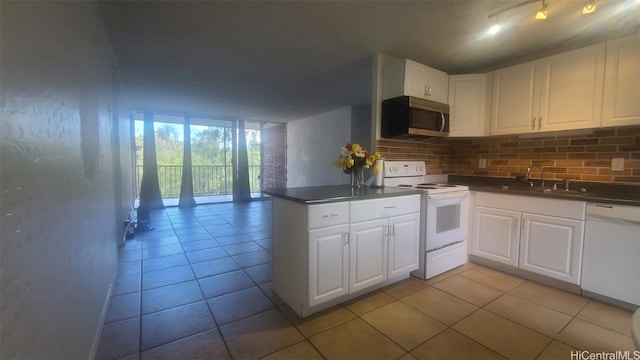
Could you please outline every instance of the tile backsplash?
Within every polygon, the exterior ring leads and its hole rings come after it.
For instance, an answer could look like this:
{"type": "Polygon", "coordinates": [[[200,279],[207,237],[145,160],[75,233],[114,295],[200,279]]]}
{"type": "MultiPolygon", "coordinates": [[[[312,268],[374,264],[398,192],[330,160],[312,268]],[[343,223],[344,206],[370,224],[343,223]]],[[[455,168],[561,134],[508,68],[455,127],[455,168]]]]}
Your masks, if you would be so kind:
{"type": "MultiPolygon", "coordinates": [[[[426,160],[428,174],[447,174],[504,177],[514,177],[518,174],[524,174],[529,166],[536,165],[544,166],[546,179],[561,179],[568,178],[573,180],[640,184],[640,126],[625,127],[594,129],[548,133],[465,138],[430,139],[422,142],[412,142],[383,139],[377,141],[376,151],[383,153],[384,157],[391,160],[426,160]],[[612,158],[624,158],[624,169],[620,171],[611,171],[612,158]],[[486,167],[480,168],[481,158],[486,162],[486,167]]],[[[539,176],[539,170],[535,169],[531,171],[534,178],[539,176]]]]}

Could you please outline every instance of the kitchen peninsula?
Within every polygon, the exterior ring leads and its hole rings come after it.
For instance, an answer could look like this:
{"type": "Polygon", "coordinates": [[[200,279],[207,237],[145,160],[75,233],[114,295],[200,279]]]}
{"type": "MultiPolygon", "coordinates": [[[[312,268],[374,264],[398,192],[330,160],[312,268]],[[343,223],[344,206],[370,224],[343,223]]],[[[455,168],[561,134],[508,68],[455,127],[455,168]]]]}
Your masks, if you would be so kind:
{"type": "Polygon", "coordinates": [[[420,230],[420,192],[412,189],[363,187],[355,188],[348,185],[269,189],[262,192],[272,196],[272,254],[273,258],[272,273],[273,289],[299,316],[305,316],[408,277],[410,272],[418,268],[418,245],[420,230]]]}

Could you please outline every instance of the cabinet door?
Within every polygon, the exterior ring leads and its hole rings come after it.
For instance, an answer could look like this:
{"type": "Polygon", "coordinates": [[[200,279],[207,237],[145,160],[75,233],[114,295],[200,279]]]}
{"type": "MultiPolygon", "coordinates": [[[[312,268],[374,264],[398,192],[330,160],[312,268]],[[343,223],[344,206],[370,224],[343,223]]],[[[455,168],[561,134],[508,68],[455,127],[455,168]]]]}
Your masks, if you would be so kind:
{"type": "Polygon", "coordinates": [[[389,219],[388,252],[388,276],[392,277],[412,271],[418,268],[419,244],[420,218],[420,213],[415,213],[406,215],[395,217],[389,219]]]}
{"type": "Polygon", "coordinates": [[[533,132],[537,131],[537,117],[539,110],[538,106],[539,88],[539,80],[537,77],[536,62],[531,62],[495,71],[493,78],[492,114],[491,127],[491,135],[523,133],[533,132]]]}
{"type": "Polygon", "coordinates": [[[604,69],[605,44],[602,43],[546,58],[539,63],[541,80],[540,101],[537,125],[537,131],[552,131],[590,128],[599,127],[601,122],[604,69]]]}
{"type": "Polygon", "coordinates": [[[347,294],[349,290],[348,285],[348,276],[349,270],[348,266],[349,256],[348,239],[349,225],[342,225],[308,231],[309,253],[309,267],[308,271],[309,281],[308,295],[310,307],[347,294]]]}
{"type": "Polygon", "coordinates": [[[439,70],[424,66],[424,84],[423,89],[424,93],[423,97],[428,100],[446,104],[448,103],[449,83],[448,74],[439,70]]]}
{"type": "Polygon", "coordinates": [[[632,36],[608,42],[606,53],[606,64],[604,86],[604,98],[603,103],[602,126],[611,126],[634,125],[640,124],[640,102],[638,98],[640,91],[640,33],[632,36]]]}
{"type": "Polygon", "coordinates": [[[521,236],[519,267],[523,269],[575,284],[579,284],[581,267],[584,230],[584,221],[523,213],[522,217],[523,225],[521,236]]]}
{"type": "Polygon", "coordinates": [[[489,136],[489,118],[487,115],[487,74],[470,74],[468,75],[455,75],[449,77],[450,137],[483,136],[489,136]]]}
{"type": "Polygon", "coordinates": [[[351,293],[384,281],[387,279],[387,246],[386,235],[388,219],[380,219],[376,220],[352,224],[350,228],[349,237],[349,256],[350,260],[349,267],[349,289],[351,293]]]}
{"type": "Polygon", "coordinates": [[[427,99],[425,92],[426,80],[427,75],[425,70],[425,66],[410,60],[405,60],[404,79],[404,95],[417,97],[427,99]]]}
{"type": "Polygon", "coordinates": [[[499,262],[514,266],[518,266],[518,258],[520,235],[520,224],[521,212],[474,206],[474,226],[473,235],[471,241],[471,254],[499,262]]]}

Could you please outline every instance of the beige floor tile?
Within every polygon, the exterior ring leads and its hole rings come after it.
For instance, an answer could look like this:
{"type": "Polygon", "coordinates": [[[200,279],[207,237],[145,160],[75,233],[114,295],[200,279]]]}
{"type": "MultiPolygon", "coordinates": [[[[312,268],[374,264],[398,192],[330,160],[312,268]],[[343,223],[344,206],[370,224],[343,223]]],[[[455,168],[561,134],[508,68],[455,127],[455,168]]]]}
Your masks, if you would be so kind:
{"type": "Polygon", "coordinates": [[[505,294],[484,307],[487,310],[551,337],[557,336],[566,325],[572,318],[567,315],[536,304],[507,294],[505,294]]]}
{"type": "Polygon", "coordinates": [[[242,320],[231,323],[221,327],[220,330],[225,339],[233,358],[240,359],[253,359],[262,357],[294,344],[303,340],[303,337],[291,323],[276,309],[273,309],[242,320]]]}
{"type": "Polygon", "coordinates": [[[412,277],[410,278],[393,284],[381,289],[386,293],[398,299],[402,298],[410,294],[422,289],[426,288],[428,285],[422,280],[412,277]]]}
{"type": "Polygon", "coordinates": [[[441,290],[464,300],[478,306],[483,306],[503,294],[503,292],[490,287],[462,277],[460,276],[454,276],[433,285],[433,286],[441,290]]]}
{"type": "Polygon", "coordinates": [[[524,279],[498,271],[481,266],[476,266],[460,274],[463,277],[483,284],[504,292],[508,291],[520,284],[524,281],[524,279]]]}
{"type": "Polygon", "coordinates": [[[313,347],[307,340],[296,344],[275,353],[262,359],[267,360],[287,360],[291,359],[310,360],[322,360],[323,358],[313,347]]]}
{"type": "Polygon", "coordinates": [[[306,337],[310,337],[335,326],[348,321],[356,317],[354,313],[341,306],[337,306],[309,316],[304,318],[303,319],[287,306],[284,306],[280,308],[285,315],[306,337]]]}
{"type": "Polygon", "coordinates": [[[505,359],[504,357],[488,348],[469,338],[451,329],[448,329],[440,334],[413,350],[412,354],[419,359],[431,360],[456,359],[505,359]]]}
{"type": "Polygon", "coordinates": [[[450,326],[479,308],[478,307],[451,295],[432,287],[430,287],[414,293],[400,300],[408,304],[441,322],[450,326]]]}
{"type": "Polygon", "coordinates": [[[425,281],[428,285],[432,285],[446,279],[459,274],[478,265],[475,264],[470,262],[467,262],[467,263],[436,276],[429,279],[425,281]]]}
{"type": "Polygon", "coordinates": [[[580,312],[577,316],[577,318],[581,319],[606,328],[615,331],[624,335],[630,336],[632,312],[594,301],[590,301],[580,312]]]}
{"type": "Polygon", "coordinates": [[[214,329],[185,338],[144,351],[140,355],[140,359],[166,360],[179,359],[231,359],[231,355],[229,354],[222,338],[218,330],[214,329]]]}
{"type": "Polygon", "coordinates": [[[570,359],[576,359],[570,355],[578,350],[574,348],[560,342],[553,340],[549,345],[535,360],[547,360],[570,359]]]}
{"type": "Polygon", "coordinates": [[[276,306],[281,306],[285,304],[285,302],[273,291],[272,286],[272,282],[268,282],[264,283],[259,285],[259,286],[264,293],[271,299],[276,306]]]}
{"type": "Polygon", "coordinates": [[[574,317],[584,306],[589,301],[578,295],[533,282],[531,281],[526,281],[509,291],[509,294],[538,304],[574,317]]]}
{"type": "Polygon", "coordinates": [[[392,302],[397,300],[393,297],[384,292],[376,291],[357,298],[350,301],[345,304],[347,308],[356,314],[361,315],[368,312],[392,302]]]}
{"type": "Polygon", "coordinates": [[[594,352],[608,352],[630,350],[634,350],[634,346],[630,337],[576,318],[571,321],[567,326],[556,338],[561,341],[582,350],[586,350],[594,352]]]}
{"type": "Polygon", "coordinates": [[[446,329],[445,325],[404,303],[397,301],[362,315],[362,318],[378,330],[401,346],[406,350],[410,350],[442,331],[446,329]]]}
{"type": "Polygon", "coordinates": [[[510,359],[534,359],[549,343],[552,339],[516,323],[484,310],[480,309],[454,325],[452,328],[485,346],[510,359]]]}
{"type": "Polygon", "coordinates": [[[330,359],[342,358],[345,359],[395,359],[403,355],[405,351],[386,337],[376,330],[362,319],[357,318],[314,336],[309,339],[325,358],[330,359]]]}
{"type": "Polygon", "coordinates": [[[416,360],[417,358],[409,353],[406,353],[406,354],[399,358],[397,359],[400,360],[416,360]]]}

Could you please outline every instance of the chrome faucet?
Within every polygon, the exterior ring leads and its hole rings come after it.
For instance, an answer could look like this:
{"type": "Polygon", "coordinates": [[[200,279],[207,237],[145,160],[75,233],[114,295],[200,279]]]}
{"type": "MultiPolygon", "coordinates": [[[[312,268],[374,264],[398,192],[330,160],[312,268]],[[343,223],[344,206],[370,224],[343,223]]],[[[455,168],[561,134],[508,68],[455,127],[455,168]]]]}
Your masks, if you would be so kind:
{"type": "Polygon", "coordinates": [[[533,167],[537,167],[540,169],[541,173],[541,181],[540,185],[543,189],[544,187],[544,169],[540,166],[537,165],[535,166],[528,167],[525,177],[525,180],[530,182],[530,184],[533,188],[533,183],[531,180],[530,176],[531,170],[533,167]]]}

